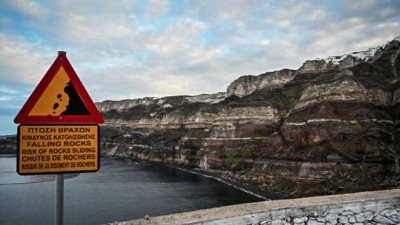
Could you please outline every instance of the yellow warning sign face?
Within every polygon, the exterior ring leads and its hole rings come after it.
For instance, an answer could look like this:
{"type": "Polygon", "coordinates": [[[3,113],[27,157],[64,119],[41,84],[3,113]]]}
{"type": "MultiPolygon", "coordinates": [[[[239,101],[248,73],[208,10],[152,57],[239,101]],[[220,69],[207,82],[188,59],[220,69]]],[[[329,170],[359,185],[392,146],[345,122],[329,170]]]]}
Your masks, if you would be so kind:
{"type": "Polygon", "coordinates": [[[99,169],[99,125],[20,125],[18,128],[18,151],[17,172],[22,175],[54,173],[73,172],[93,172],[99,169]]]}
{"type": "Polygon", "coordinates": [[[51,81],[43,93],[34,106],[28,116],[58,116],[67,109],[69,102],[69,96],[64,90],[68,85],[70,80],[63,67],[60,68],[55,76],[51,81]]]}

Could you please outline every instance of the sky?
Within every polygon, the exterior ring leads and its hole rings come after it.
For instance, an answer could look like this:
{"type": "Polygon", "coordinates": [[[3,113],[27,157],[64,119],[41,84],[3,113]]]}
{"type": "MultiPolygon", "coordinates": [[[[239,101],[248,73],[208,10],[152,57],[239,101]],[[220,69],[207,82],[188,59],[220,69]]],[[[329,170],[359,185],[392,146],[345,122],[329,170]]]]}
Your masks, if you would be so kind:
{"type": "Polygon", "coordinates": [[[243,75],[256,75],[285,68],[298,69],[304,61],[364,50],[384,44],[400,35],[400,1],[395,0],[208,0],[1,0],[0,9],[0,135],[17,133],[17,125],[13,121],[15,117],[56,58],[58,51],[66,51],[69,61],[94,102],[163,96],[208,94],[225,91],[231,82],[243,75]]]}

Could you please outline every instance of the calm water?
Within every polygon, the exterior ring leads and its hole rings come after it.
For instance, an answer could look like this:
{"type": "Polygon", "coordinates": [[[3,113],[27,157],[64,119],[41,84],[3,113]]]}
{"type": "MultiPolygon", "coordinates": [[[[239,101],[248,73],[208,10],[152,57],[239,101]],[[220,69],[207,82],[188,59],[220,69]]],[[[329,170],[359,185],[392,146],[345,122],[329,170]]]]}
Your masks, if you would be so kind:
{"type": "MultiPolygon", "coordinates": [[[[142,218],[146,215],[155,216],[242,203],[260,201],[261,199],[210,178],[205,177],[168,167],[130,164],[124,160],[118,160],[107,158],[101,158],[101,169],[97,172],[66,175],[64,186],[64,225],[82,225],[101,224],[142,218]]],[[[10,157],[0,156],[0,225],[41,225],[54,224],[55,184],[54,175],[21,176],[16,173],[16,157],[10,157]]]]}

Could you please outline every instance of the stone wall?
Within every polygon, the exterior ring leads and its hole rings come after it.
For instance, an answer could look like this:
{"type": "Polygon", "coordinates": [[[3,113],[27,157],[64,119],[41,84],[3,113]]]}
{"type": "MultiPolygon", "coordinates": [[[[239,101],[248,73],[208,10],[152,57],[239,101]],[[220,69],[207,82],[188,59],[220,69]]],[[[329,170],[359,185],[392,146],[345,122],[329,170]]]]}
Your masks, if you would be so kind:
{"type": "Polygon", "coordinates": [[[400,189],[394,189],[392,190],[358,193],[352,194],[325,196],[317,197],[283,200],[268,201],[236,205],[216,208],[163,216],[153,218],[148,216],[143,219],[124,222],[115,222],[114,225],[167,225],[184,224],[221,225],[225,224],[236,225],[240,225],[244,224],[249,225],[312,225],[335,224],[352,224],[356,225],[379,224],[400,224],[400,189]]]}

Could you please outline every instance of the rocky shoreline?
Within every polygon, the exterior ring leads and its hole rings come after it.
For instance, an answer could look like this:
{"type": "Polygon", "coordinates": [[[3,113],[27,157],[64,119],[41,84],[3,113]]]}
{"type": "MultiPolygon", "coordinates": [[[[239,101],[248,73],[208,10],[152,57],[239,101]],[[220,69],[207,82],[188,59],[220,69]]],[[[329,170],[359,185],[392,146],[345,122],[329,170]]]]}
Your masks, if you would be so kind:
{"type": "Polygon", "coordinates": [[[272,192],[264,190],[259,187],[255,184],[249,183],[251,182],[246,182],[240,181],[226,175],[225,175],[220,171],[217,173],[204,171],[200,169],[189,169],[181,167],[176,166],[166,165],[177,169],[183,170],[187,172],[192,173],[211,178],[228,185],[234,187],[247,193],[255,196],[263,200],[272,200],[283,199],[285,198],[283,194],[281,193],[272,192]]]}
{"type": "Polygon", "coordinates": [[[223,173],[223,171],[205,171],[199,168],[191,168],[169,164],[162,163],[156,162],[151,162],[129,158],[110,156],[101,156],[104,157],[109,157],[109,158],[125,160],[129,162],[133,162],[142,165],[146,164],[155,165],[160,165],[180,170],[213,179],[240,190],[249,194],[257,197],[263,200],[271,200],[286,199],[285,194],[281,193],[264,190],[255,184],[250,182],[241,181],[223,173]]]}

